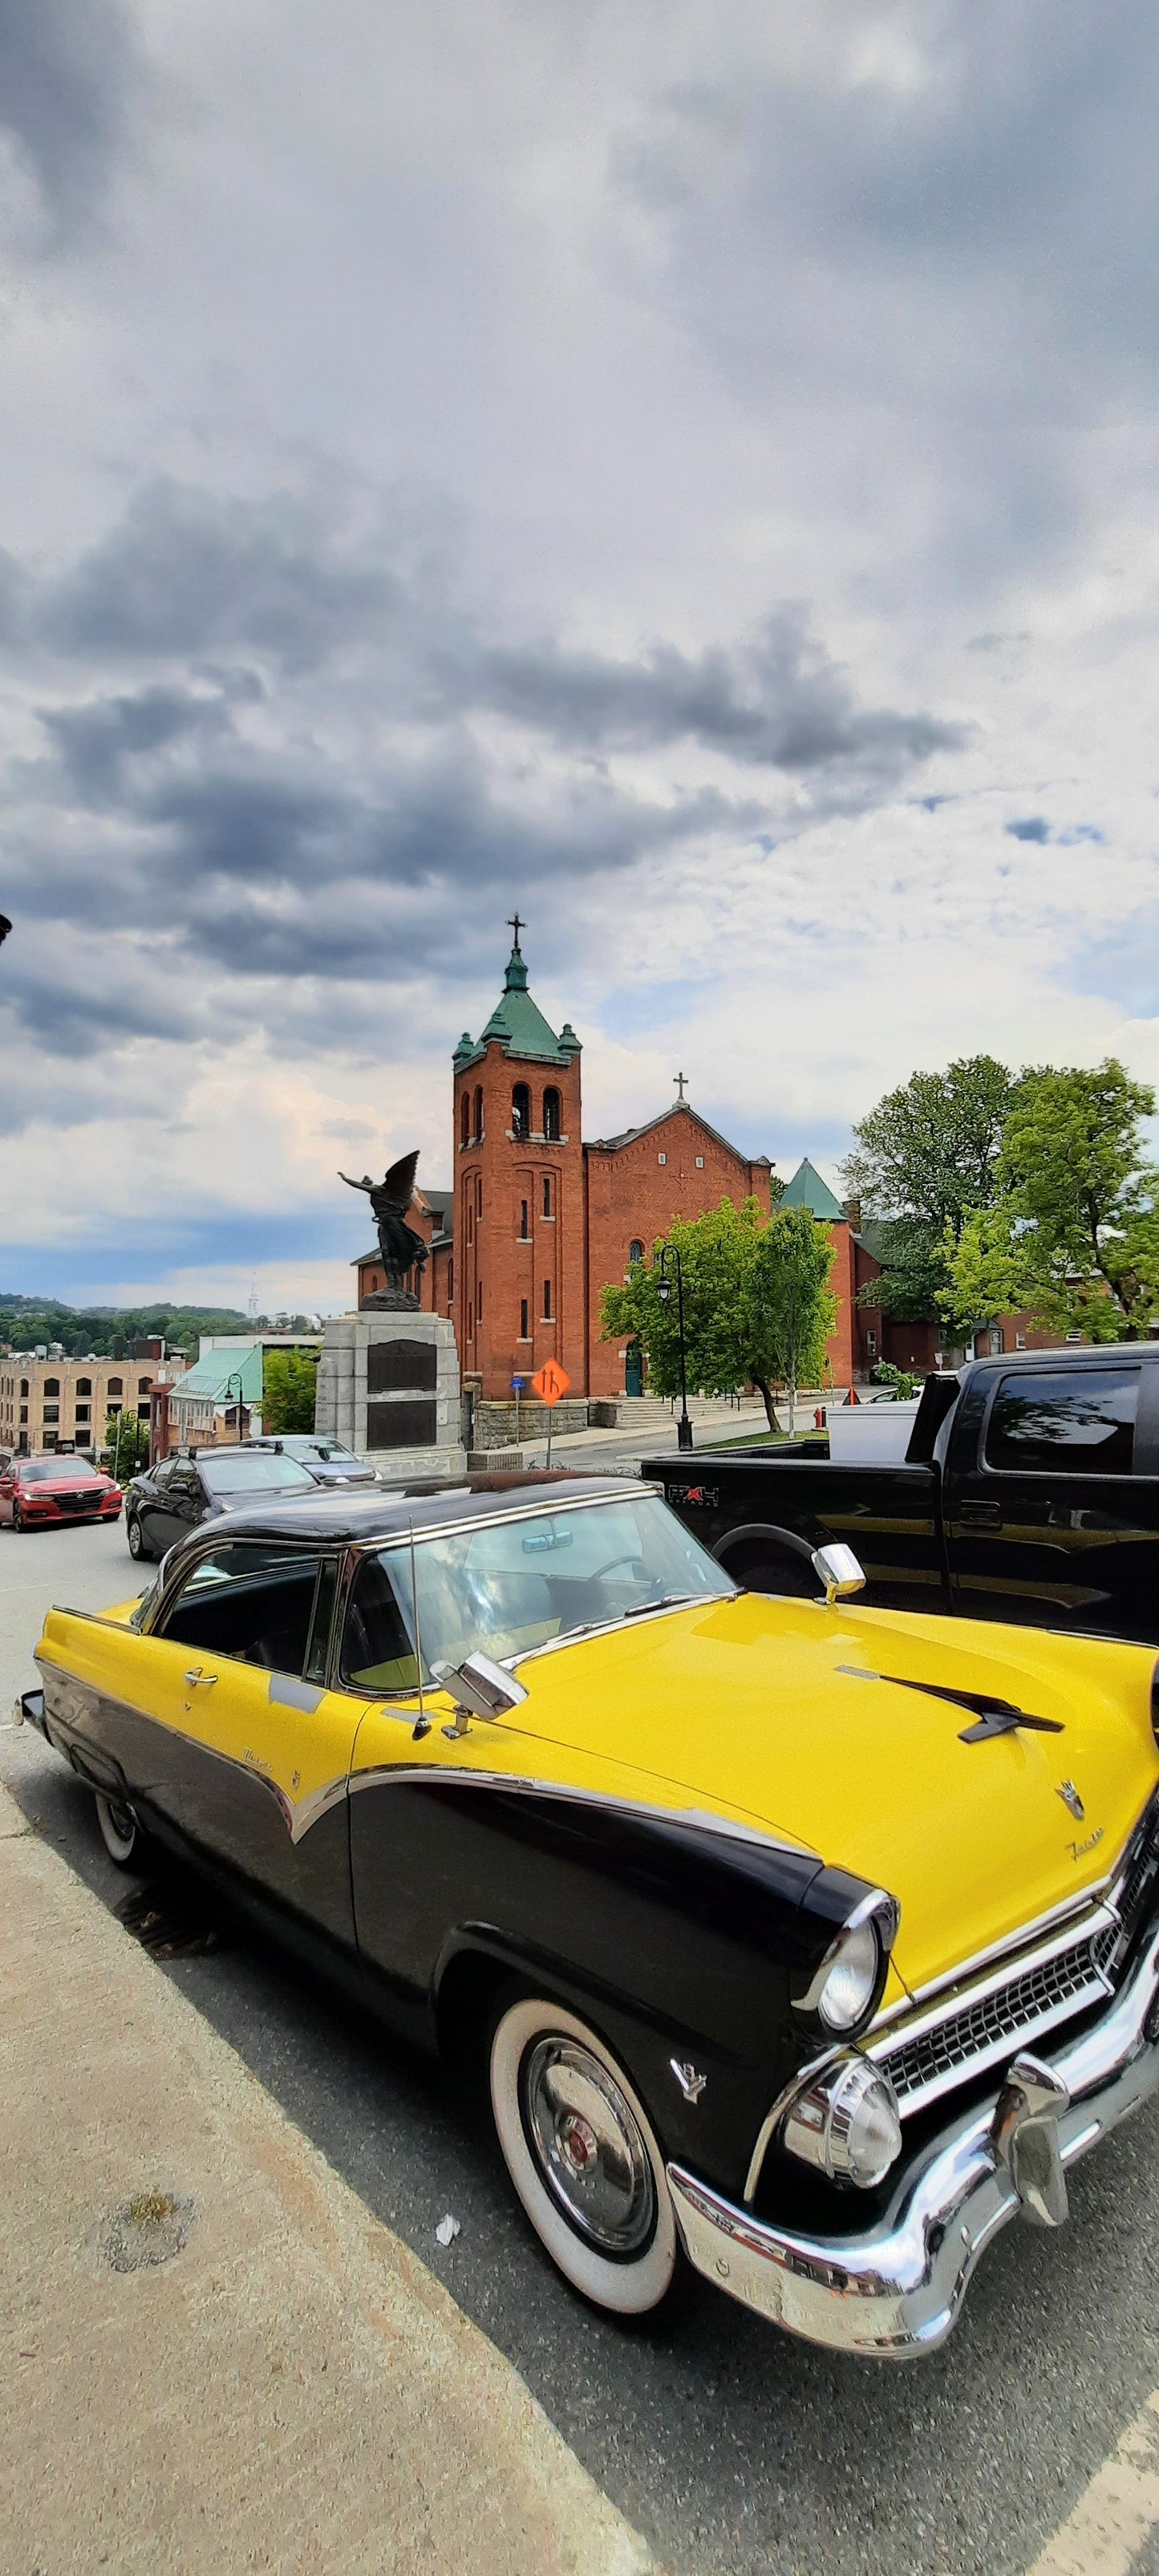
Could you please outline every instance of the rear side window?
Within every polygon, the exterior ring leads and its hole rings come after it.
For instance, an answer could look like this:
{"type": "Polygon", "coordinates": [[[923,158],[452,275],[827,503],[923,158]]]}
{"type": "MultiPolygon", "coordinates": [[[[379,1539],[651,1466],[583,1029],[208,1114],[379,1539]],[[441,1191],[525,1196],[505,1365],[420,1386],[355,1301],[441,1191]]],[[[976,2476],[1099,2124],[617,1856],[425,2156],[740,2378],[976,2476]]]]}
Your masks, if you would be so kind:
{"type": "Polygon", "coordinates": [[[1139,1381],[1137,1368],[1109,1368],[1011,1375],[1001,1379],[986,1431],[986,1464],[995,1469],[1126,1475],[1131,1474],[1139,1381]]]}
{"type": "Polygon", "coordinates": [[[158,1633],[185,1646],[256,1664],[264,1669],[301,1677],[310,1635],[319,1567],[318,1555],[299,1555],[250,1543],[227,1543],[196,1563],[158,1633]]]}

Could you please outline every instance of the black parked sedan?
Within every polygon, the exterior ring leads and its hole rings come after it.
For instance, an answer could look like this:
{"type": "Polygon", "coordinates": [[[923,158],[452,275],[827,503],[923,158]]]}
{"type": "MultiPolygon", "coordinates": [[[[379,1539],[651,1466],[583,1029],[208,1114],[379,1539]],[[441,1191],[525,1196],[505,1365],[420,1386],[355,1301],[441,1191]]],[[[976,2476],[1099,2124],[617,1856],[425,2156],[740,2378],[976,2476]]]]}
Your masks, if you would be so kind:
{"type": "Polygon", "coordinates": [[[279,1450],[247,1444],[167,1459],[130,1482],[126,1498],[126,1532],[129,1550],[134,1559],[158,1559],[206,1519],[276,1496],[289,1500],[295,1494],[314,1492],[325,1478],[279,1450]]]}
{"type": "Polygon", "coordinates": [[[248,1445],[268,1451],[275,1450],[298,1461],[327,1483],[336,1486],[374,1486],[377,1480],[374,1469],[342,1443],[326,1435],[314,1432],[258,1436],[248,1445]]]}

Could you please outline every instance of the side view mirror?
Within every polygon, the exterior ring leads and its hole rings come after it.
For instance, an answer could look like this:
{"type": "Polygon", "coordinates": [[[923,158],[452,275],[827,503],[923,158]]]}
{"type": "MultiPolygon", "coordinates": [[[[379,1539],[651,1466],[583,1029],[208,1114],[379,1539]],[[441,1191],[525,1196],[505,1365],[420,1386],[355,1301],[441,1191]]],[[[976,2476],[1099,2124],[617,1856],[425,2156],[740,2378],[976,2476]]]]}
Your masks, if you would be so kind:
{"type": "Polygon", "coordinates": [[[456,1695],[455,1724],[442,1730],[452,1740],[466,1733],[471,1716],[493,1721],[501,1717],[527,1699],[527,1689],[500,1665],[482,1652],[473,1652],[458,1667],[446,1661],[431,1664],[432,1679],[456,1695]]]}
{"type": "Polygon", "coordinates": [[[827,1605],[832,1606],[836,1600],[852,1596],[865,1587],[867,1578],[859,1561],[852,1549],[841,1543],[832,1543],[812,1552],[813,1567],[824,1586],[827,1605]]]}

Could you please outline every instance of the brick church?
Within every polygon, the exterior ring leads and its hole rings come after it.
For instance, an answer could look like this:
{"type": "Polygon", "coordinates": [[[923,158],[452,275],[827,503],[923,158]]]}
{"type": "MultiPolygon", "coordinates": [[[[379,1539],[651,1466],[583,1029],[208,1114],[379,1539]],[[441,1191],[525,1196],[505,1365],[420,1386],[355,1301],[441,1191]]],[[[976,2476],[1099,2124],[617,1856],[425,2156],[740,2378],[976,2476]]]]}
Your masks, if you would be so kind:
{"type": "MultiPolygon", "coordinates": [[[[422,1283],[422,1306],[453,1318],[463,1377],[484,1398],[505,1398],[515,1375],[529,1380],[549,1357],[560,1361],[577,1396],[608,1397],[643,1392],[640,1353],[600,1339],[600,1289],[646,1258],[676,1218],[693,1219],[729,1197],[738,1205],[751,1197],[771,1211],[773,1170],[767,1156],[749,1159],[713,1128],[684,1097],[684,1076],[677,1076],[678,1101],[649,1120],[610,1138],[582,1141],[581,1042],[568,1022],[555,1033],[531,996],[518,919],[501,997],[477,1040],[464,1031],[453,1054],[453,1189],[417,1191],[408,1219],[431,1243],[422,1283]]],[[[858,1228],[856,1207],[843,1208],[806,1159],[780,1196],[780,1205],[805,1204],[828,1225],[836,1256],[830,1284],[838,1300],[837,1325],[827,1353],[833,1383],[864,1375],[882,1351],[880,1315],[854,1304],[857,1288],[879,1269],[858,1228]]],[[[359,1303],[384,1281],[377,1249],[358,1260],[359,1303]]]]}

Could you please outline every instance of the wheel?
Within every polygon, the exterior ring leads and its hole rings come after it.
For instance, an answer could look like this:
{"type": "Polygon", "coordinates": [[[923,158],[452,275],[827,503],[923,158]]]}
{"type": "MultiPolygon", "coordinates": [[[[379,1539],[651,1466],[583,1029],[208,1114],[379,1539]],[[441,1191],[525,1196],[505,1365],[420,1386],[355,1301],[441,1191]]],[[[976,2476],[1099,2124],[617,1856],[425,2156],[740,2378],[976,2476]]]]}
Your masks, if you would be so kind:
{"type": "Polygon", "coordinates": [[[507,2005],[495,2026],[490,2055],[491,2102],[498,2138],[516,2192],[547,2253],[571,2284],[597,2306],[623,2316],[646,2315],[667,2296],[682,2258],[663,2159],[646,2113],[624,2072],[601,2040],[576,2016],[545,1998],[526,1996],[507,2005]]]}
{"type": "Polygon", "coordinates": [[[143,1837],[132,1810],[127,1805],[98,1793],[95,1801],[99,1828],[108,1854],[117,1866],[126,1869],[137,1866],[141,1859],[143,1837]]]}
{"type": "Polygon", "coordinates": [[[126,1526],[126,1536],[129,1553],[135,1561],[142,1561],[148,1558],[150,1552],[146,1547],[138,1516],[134,1514],[127,1517],[126,1526]]]}

